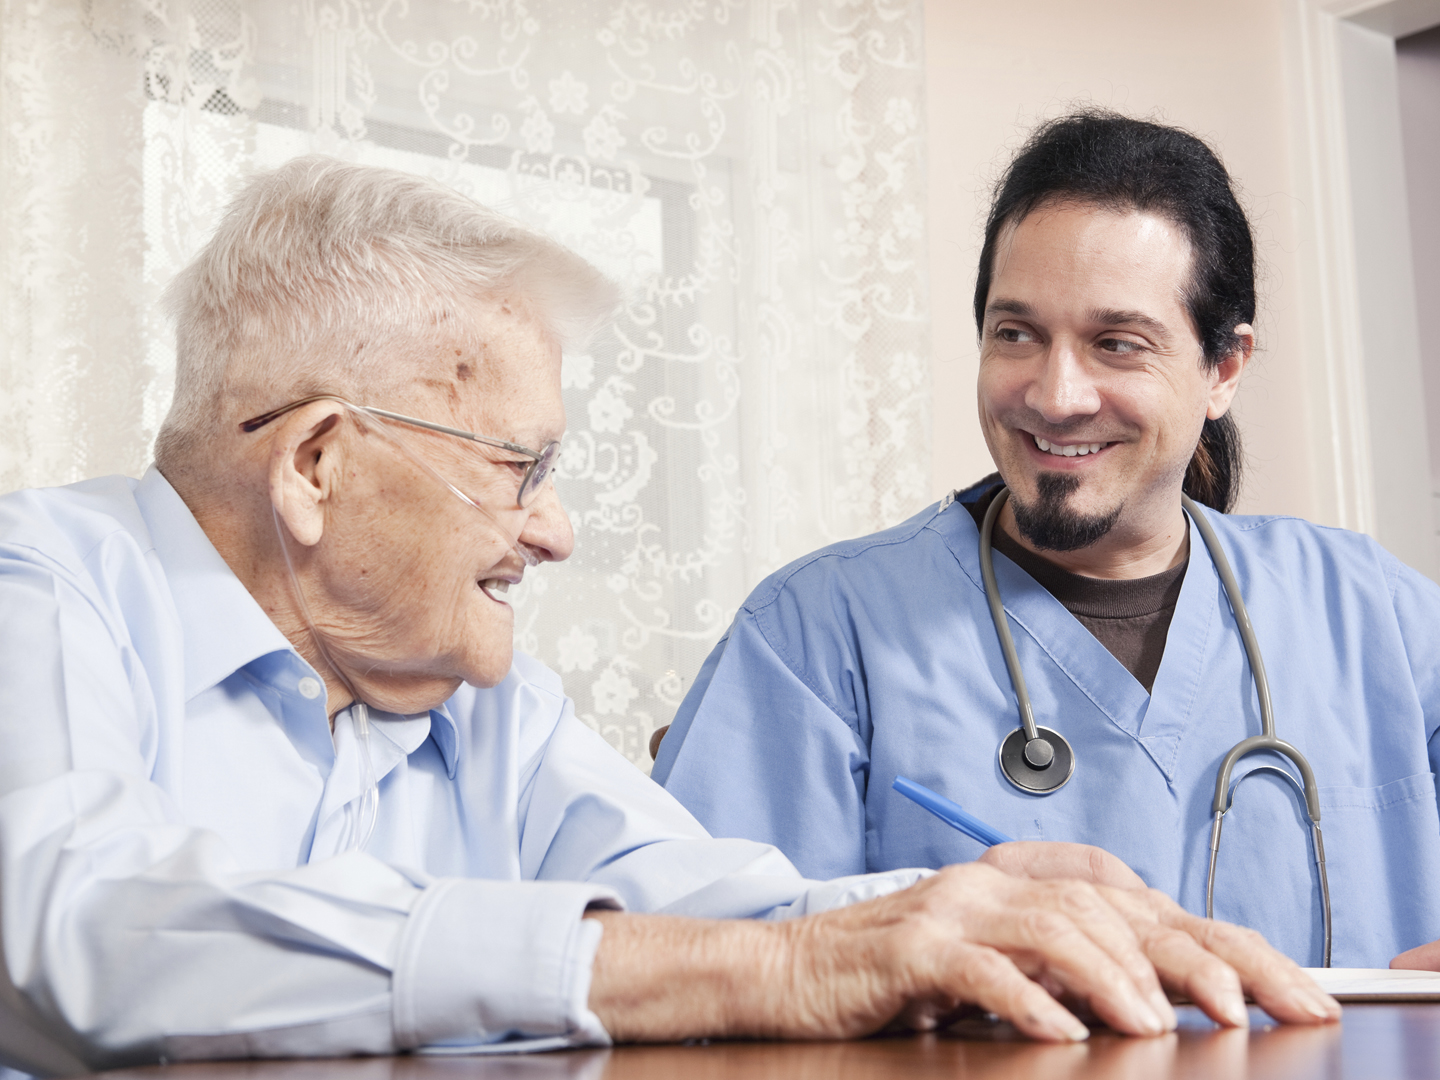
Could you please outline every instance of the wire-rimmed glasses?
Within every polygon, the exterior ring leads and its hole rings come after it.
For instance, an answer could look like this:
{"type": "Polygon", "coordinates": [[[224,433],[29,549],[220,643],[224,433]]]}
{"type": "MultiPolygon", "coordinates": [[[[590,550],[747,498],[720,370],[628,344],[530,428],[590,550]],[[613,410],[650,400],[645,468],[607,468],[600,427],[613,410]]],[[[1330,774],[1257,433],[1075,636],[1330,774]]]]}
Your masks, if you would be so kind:
{"type": "Polygon", "coordinates": [[[491,446],[531,458],[522,475],[516,497],[517,506],[525,509],[550,476],[560,450],[560,442],[551,440],[540,452],[506,440],[474,433],[370,406],[356,405],[334,394],[314,394],[292,402],[240,423],[241,430],[246,433],[253,432],[288,412],[317,400],[332,400],[362,412],[397,422],[491,446]]]}

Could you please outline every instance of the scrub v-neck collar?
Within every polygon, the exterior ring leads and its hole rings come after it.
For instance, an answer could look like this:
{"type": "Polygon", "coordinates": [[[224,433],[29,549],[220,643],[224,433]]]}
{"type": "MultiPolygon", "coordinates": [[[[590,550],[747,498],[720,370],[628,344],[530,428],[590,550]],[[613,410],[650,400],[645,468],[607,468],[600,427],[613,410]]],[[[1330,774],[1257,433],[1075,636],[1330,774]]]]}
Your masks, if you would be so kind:
{"type": "MultiPolygon", "coordinates": [[[[1210,636],[1217,630],[1217,613],[1226,602],[1214,565],[1196,526],[1190,520],[1188,567],[1168,632],[1164,654],[1150,694],[1057,599],[1001,552],[995,551],[994,566],[1004,608],[1012,621],[1012,634],[1028,636],[1085,697],[1118,728],[1140,744],[1168,780],[1173,780],[1179,752],[1200,688],[1210,636]]],[[[978,548],[978,530],[968,511],[952,499],[944,503],[929,526],[941,533],[971,587],[979,593],[974,610],[986,611],[978,548]]],[[[1065,734],[1065,718],[1037,716],[1037,722],[1065,734]]],[[[1027,679],[1035,681],[1042,673],[1026,670],[1027,679]]],[[[984,633],[994,634],[987,618],[984,633]]]]}

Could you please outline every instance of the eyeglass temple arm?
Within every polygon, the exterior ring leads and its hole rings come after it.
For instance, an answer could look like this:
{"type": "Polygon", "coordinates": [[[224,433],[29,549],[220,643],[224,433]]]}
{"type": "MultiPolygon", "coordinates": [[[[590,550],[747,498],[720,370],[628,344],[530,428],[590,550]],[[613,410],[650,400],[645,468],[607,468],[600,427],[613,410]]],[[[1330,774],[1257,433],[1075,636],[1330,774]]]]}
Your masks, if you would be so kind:
{"type": "Polygon", "coordinates": [[[297,400],[245,421],[240,424],[242,432],[251,433],[267,425],[274,420],[289,412],[318,400],[332,400],[349,405],[344,399],[332,394],[316,394],[297,400]]]}
{"type": "Polygon", "coordinates": [[[500,439],[482,435],[369,406],[358,406],[366,412],[402,423],[462,438],[519,453],[538,461],[543,456],[531,449],[500,439]]]}
{"type": "Polygon", "coordinates": [[[524,455],[538,461],[544,456],[533,450],[508,441],[482,435],[369,406],[354,405],[337,395],[329,394],[315,394],[295,401],[241,423],[241,431],[251,433],[268,424],[286,413],[315,401],[332,400],[367,413],[410,425],[466,439],[524,455]]]}

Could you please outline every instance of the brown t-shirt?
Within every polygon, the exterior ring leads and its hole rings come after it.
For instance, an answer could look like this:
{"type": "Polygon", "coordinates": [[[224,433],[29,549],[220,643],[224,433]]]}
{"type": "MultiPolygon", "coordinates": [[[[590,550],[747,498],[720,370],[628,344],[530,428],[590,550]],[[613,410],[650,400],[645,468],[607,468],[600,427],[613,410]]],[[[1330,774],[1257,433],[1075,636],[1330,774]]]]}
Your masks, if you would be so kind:
{"type": "MultiPolygon", "coordinates": [[[[1032,577],[1081,622],[1149,692],[1161,662],[1168,630],[1183,583],[1186,563],[1156,575],[1135,579],[1099,579],[1073,574],[1025,548],[997,526],[992,545],[1032,577]]],[[[966,505],[979,527],[995,493],[989,491],[976,503],[966,505]]]]}

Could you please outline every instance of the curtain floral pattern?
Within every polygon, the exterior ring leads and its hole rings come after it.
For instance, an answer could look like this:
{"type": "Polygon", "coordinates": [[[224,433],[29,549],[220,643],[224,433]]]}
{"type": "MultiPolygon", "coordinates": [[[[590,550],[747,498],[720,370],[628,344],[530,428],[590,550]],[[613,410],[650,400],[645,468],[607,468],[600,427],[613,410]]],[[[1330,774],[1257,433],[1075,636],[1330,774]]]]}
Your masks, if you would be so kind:
{"type": "Polygon", "coordinates": [[[531,575],[516,591],[518,645],[560,671],[581,717],[644,769],[649,732],[666,722],[744,596],[764,575],[816,546],[899,522],[927,501],[930,404],[924,254],[921,0],[0,0],[0,166],[5,333],[0,341],[0,490],[144,469],[173,384],[173,343],[154,306],[161,288],[206,238],[225,202],[247,174],[314,151],[428,174],[570,244],[624,284],[629,299],[617,323],[562,366],[569,427],[558,482],[578,535],[574,558],[531,575]]]}

